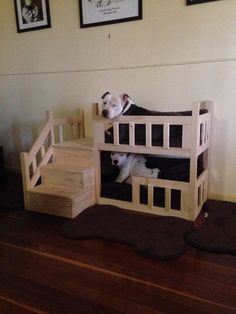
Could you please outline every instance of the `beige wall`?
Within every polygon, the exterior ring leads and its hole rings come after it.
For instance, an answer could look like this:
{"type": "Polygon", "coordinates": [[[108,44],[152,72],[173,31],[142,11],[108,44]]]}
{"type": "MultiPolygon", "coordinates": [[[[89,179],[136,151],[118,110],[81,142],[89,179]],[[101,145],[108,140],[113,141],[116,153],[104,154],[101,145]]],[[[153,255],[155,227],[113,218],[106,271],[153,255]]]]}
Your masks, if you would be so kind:
{"type": "Polygon", "coordinates": [[[185,6],[185,0],[143,0],[143,20],[107,26],[79,29],[79,15],[78,0],[50,0],[52,28],[38,31],[18,34],[16,30],[13,1],[0,0],[0,142],[4,147],[7,167],[19,168],[19,152],[29,148],[35,135],[36,128],[43,123],[45,109],[52,109],[56,116],[70,114],[79,106],[84,108],[86,113],[86,134],[92,136],[90,102],[99,101],[100,96],[108,90],[114,93],[128,92],[137,104],[158,110],[182,110],[191,108],[191,102],[196,100],[211,99],[215,102],[213,125],[210,180],[210,194],[214,197],[236,200],[236,158],[236,125],[235,121],[236,113],[236,0],[222,0],[199,5],[185,6]]]}

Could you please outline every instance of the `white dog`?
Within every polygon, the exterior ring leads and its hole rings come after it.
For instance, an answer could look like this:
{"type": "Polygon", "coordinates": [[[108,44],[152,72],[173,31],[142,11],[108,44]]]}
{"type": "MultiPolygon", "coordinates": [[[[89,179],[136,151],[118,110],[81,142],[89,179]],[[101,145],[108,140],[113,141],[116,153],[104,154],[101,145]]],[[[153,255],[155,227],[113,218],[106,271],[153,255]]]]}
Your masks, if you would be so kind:
{"type": "Polygon", "coordinates": [[[102,98],[102,115],[107,118],[112,119],[119,116],[124,115],[139,115],[137,116],[143,115],[147,116],[154,115],[158,115],[158,112],[151,111],[145,108],[140,107],[136,105],[135,104],[132,100],[128,94],[124,93],[117,96],[113,96],[110,92],[106,92],[101,98],[102,98]]]}
{"type": "Polygon", "coordinates": [[[158,178],[158,175],[160,171],[158,168],[150,169],[146,167],[146,160],[144,156],[137,154],[131,154],[119,152],[112,152],[111,155],[112,164],[119,167],[120,168],[120,172],[116,180],[115,181],[119,183],[121,183],[125,182],[131,184],[132,182],[132,176],[137,176],[154,178],[158,178]]]}

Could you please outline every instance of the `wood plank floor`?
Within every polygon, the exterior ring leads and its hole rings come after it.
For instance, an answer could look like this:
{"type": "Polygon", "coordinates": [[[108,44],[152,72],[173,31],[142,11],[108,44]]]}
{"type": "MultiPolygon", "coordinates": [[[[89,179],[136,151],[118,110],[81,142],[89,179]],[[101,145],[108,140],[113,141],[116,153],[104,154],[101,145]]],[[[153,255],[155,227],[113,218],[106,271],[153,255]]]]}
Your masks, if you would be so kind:
{"type": "Polygon", "coordinates": [[[20,181],[15,178],[7,181],[7,185],[3,186],[0,195],[0,313],[102,313],[191,313],[236,313],[236,258],[232,256],[208,253],[197,250],[189,247],[187,253],[181,257],[170,261],[158,261],[144,258],[138,255],[130,248],[121,244],[97,240],[78,241],[65,239],[60,236],[61,226],[68,220],[22,210],[20,181]],[[7,195],[11,197],[10,201],[6,203],[7,195]]]}

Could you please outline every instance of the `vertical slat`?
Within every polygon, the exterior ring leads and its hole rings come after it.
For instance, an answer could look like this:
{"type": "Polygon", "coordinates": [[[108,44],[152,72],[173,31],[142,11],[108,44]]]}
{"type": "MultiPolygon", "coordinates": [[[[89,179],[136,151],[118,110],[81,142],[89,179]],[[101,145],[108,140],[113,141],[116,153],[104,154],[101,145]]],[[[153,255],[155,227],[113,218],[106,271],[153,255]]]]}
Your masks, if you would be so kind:
{"type": "Polygon", "coordinates": [[[208,121],[205,121],[205,126],[204,139],[204,143],[207,143],[208,139],[208,121]]]}
{"type": "Polygon", "coordinates": [[[61,124],[59,126],[59,143],[62,143],[63,141],[63,128],[61,124]]]}
{"type": "Polygon", "coordinates": [[[43,144],[40,148],[41,158],[43,159],[45,155],[45,145],[43,144]]]}
{"type": "Polygon", "coordinates": [[[205,181],[203,181],[202,184],[202,204],[205,200],[205,181]]]}
{"type": "Polygon", "coordinates": [[[130,122],[129,125],[129,146],[135,146],[135,126],[134,122],[130,122]]]}
{"type": "Polygon", "coordinates": [[[132,202],[136,205],[138,205],[140,202],[140,186],[136,177],[132,177],[132,202]]]}
{"type": "Polygon", "coordinates": [[[148,207],[151,208],[153,207],[153,186],[152,185],[148,185],[148,207]]]}
{"type": "Polygon", "coordinates": [[[165,188],[165,208],[168,212],[171,208],[171,189],[169,188],[165,188]]]}
{"type": "Polygon", "coordinates": [[[72,123],[74,124],[71,124],[71,135],[74,140],[77,136],[76,137],[77,133],[77,128],[76,124],[72,123]]]}
{"type": "Polygon", "coordinates": [[[54,125],[53,124],[53,115],[52,111],[46,111],[46,120],[49,121],[50,125],[50,145],[54,145],[55,143],[54,125]]]}
{"type": "Polygon", "coordinates": [[[205,141],[204,139],[205,129],[205,123],[203,123],[202,122],[201,126],[200,130],[201,128],[200,141],[201,145],[204,145],[205,141]]]}
{"type": "Polygon", "coordinates": [[[92,117],[94,118],[99,115],[99,104],[97,103],[93,103],[92,106],[92,117]]]}
{"type": "MultiPolygon", "coordinates": [[[[84,116],[84,111],[82,110],[78,110],[78,113],[80,117],[80,121],[78,125],[77,126],[78,136],[79,138],[83,138],[85,137],[85,133],[84,116]]],[[[95,112],[96,110],[98,114],[98,104],[96,104],[96,107],[94,104],[94,110],[93,114],[95,117],[95,112]]],[[[77,137],[76,134],[75,137],[77,137]]]]}
{"type": "Polygon", "coordinates": [[[35,156],[32,161],[32,167],[33,173],[35,173],[37,169],[37,165],[36,158],[35,156]]]}
{"type": "Polygon", "coordinates": [[[164,127],[163,125],[164,130],[162,131],[164,131],[163,146],[165,148],[169,148],[169,123],[164,123],[164,127]]]}
{"type": "Polygon", "coordinates": [[[188,148],[190,147],[191,139],[191,126],[187,124],[186,124],[184,125],[183,126],[182,142],[182,148],[188,148]]]}
{"type": "Polygon", "coordinates": [[[145,129],[146,133],[146,147],[152,147],[152,124],[150,123],[146,123],[146,131],[145,129]]]}
{"type": "Polygon", "coordinates": [[[185,211],[185,208],[187,208],[186,203],[185,196],[186,190],[180,190],[180,208],[182,213],[186,212],[185,211]]]}
{"type": "Polygon", "coordinates": [[[113,126],[114,136],[114,145],[119,145],[119,124],[118,122],[114,122],[113,126]]]}

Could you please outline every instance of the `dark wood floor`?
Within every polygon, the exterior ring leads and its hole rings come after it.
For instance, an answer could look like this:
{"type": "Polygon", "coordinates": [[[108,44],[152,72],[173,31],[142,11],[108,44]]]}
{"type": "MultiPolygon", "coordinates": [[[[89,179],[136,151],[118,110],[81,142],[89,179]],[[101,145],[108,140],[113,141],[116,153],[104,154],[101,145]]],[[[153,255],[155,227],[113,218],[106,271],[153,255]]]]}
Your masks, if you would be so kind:
{"type": "Polygon", "coordinates": [[[1,183],[0,202],[0,313],[94,313],[98,314],[113,313],[216,313],[236,313],[236,258],[229,255],[221,255],[203,252],[189,247],[187,253],[183,256],[174,260],[164,262],[143,258],[124,245],[98,240],[74,241],[65,239],[60,236],[61,226],[68,220],[30,212],[23,210],[20,179],[15,176],[9,176],[5,184],[1,183]]]}

